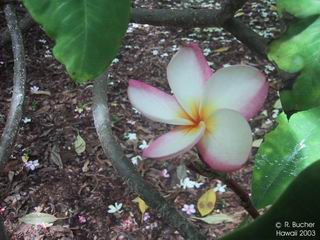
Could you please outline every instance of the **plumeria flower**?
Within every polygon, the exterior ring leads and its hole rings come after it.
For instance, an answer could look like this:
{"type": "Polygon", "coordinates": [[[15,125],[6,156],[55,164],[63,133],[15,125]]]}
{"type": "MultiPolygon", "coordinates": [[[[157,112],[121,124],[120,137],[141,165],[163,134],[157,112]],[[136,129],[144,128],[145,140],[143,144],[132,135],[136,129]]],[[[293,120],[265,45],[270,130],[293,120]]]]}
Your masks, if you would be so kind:
{"type": "Polygon", "coordinates": [[[125,137],[128,141],[136,141],[137,140],[137,136],[136,133],[127,133],[126,132],[125,137]]]}
{"type": "Polygon", "coordinates": [[[213,190],[216,192],[223,193],[226,191],[226,185],[222,185],[219,181],[216,186],[213,190]]]}
{"type": "Polygon", "coordinates": [[[78,215],[78,219],[81,224],[83,224],[87,222],[87,221],[84,215],[78,215]]]}
{"type": "Polygon", "coordinates": [[[31,118],[25,117],[22,119],[22,122],[26,124],[31,122],[31,118]]]}
{"type": "Polygon", "coordinates": [[[203,183],[199,183],[191,180],[189,179],[191,178],[187,177],[181,180],[180,181],[180,187],[184,188],[182,189],[193,188],[200,188],[203,183]]]}
{"type": "Polygon", "coordinates": [[[183,208],[181,210],[185,212],[189,215],[191,215],[195,213],[196,212],[194,204],[189,204],[191,205],[185,204],[184,204],[183,208]]]}
{"type": "Polygon", "coordinates": [[[34,85],[34,87],[33,85],[30,89],[31,93],[37,93],[39,91],[39,87],[34,85]]]}
{"type": "Polygon", "coordinates": [[[144,213],[143,217],[143,221],[148,221],[146,220],[150,219],[150,215],[147,211],[146,213],[144,213]]]}
{"type": "Polygon", "coordinates": [[[149,146],[145,140],[144,141],[143,139],[142,144],[139,145],[139,149],[143,150],[147,148],[149,146]]]}
{"type": "Polygon", "coordinates": [[[138,165],[139,161],[143,160],[142,159],[142,157],[138,155],[138,156],[133,157],[132,156],[131,161],[134,165],[138,165]]]}
{"type": "Polygon", "coordinates": [[[181,48],[174,56],[167,67],[167,73],[168,81],[174,96],[168,94],[143,82],[135,80],[129,80],[128,94],[130,101],[135,108],[151,120],[171,124],[180,125],[152,142],[143,152],[143,157],[158,159],[170,159],[189,150],[196,145],[201,157],[212,169],[220,171],[231,171],[239,169],[247,160],[251,150],[252,142],[251,130],[247,120],[254,116],[262,106],[266,98],[268,90],[268,85],[263,74],[254,67],[242,65],[234,65],[220,69],[213,73],[203,55],[198,45],[192,44],[181,48]]]}
{"type": "Polygon", "coordinates": [[[122,211],[121,209],[123,205],[122,203],[117,203],[116,201],[114,205],[112,205],[112,204],[108,206],[109,210],[108,209],[108,213],[121,213],[122,211]]]}
{"type": "Polygon", "coordinates": [[[39,163],[38,160],[33,160],[35,161],[29,161],[25,163],[25,167],[28,169],[26,170],[33,171],[37,168],[39,167],[39,163]]]}
{"type": "Polygon", "coordinates": [[[161,172],[161,176],[165,178],[169,178],[170,176],[170,174],[169,174],[167,169],[163,169],[161,172]]]}

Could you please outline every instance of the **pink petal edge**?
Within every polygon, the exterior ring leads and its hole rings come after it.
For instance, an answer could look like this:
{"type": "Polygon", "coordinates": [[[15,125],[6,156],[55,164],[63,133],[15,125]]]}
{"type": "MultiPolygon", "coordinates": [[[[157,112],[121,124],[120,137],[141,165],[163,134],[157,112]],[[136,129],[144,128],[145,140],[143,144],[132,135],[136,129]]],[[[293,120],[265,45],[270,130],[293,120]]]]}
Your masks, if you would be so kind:
{"type": "Polygon", "coordinates": [[[160,95],[161,97],[168,98],[174,98],[173,96],[162,91],[158,89],[157,88],[143,82],[143,81],[131,79],[128,81],[129,87],[131,87],[143,89],[147,91],[149,91],[157,95],[160,95]]]}
{"type": "Polygon", "coordinates": [[[205,82],[207,82],[212,75],[213,74],[213,70],[209,67],[208,62],[203,54],[203,52],[201,48],[200,48],[198,44],[194,43],[192,43],[184,45],[181,47],[188,48],[192,49],[197,59],[198,60],[204,75],[205,82]]]}
{"type": "Polygon", "coordinates": [[[266,99],[268,95],[268,90],[269,88],[267,80],[266,82],[266,77],[263,73],[259,71],[259,77],[264,79],[264,83],[254,97],[249,101],[248,105],[247,105],[240,110],[240,113],[248,120],[255,116],[261,109],[263,106],[266,99]]]}
{"type": "MultiPolygon", "coordinates": [[[[197,146],[198,152],[201,157],[201,158],[211,169],[223,172],[232,172],[240,169],[247,161],[247,160],[243,163],[239,165],[232,165],[224,164],[222,160],[216,159],[212,157],[209,157],[210,155],[207,151],[204,146],[203,146],[199,143],[197,146]]],[[[248,159],[250,155],[250,151],[247,158],[248,159]]]]}
{"type": "Polygon", "coordinates": [[[166,135],[169,134],[176,132],[174,131],[179,131],[180,126],[163,135],[158,138],[154,141],[145,149],[144,148],[143,155],[142,153],[143,158],[151,158],[157,160],[166,160],[171,159],[190,150],[191,148],[197,144],[202,137],[205,131],[205,125],[203,124],[202,128],[198,136],[189,144],[183,148],[179,151],[171,154],[165,155],[161,157],[152,157],[152,152],[161,145],[165,143],[166,139],[166,135]]]}

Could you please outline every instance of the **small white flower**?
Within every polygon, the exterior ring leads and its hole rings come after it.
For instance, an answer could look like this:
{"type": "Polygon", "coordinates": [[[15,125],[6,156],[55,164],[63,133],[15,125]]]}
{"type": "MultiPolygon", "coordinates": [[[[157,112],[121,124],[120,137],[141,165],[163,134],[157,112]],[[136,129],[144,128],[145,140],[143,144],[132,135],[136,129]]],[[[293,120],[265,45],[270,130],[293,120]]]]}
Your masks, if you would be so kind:
{"type": "Polygon", "coordinates": [[[148,147],[148,145],[146,141],[144,140],[143,139],[142,144],[139,145],[139,149],[143,150],[144,149],[148,147]]]}
{"type": "Polygon", "coordinates": [[[162,58],[170,56],[167,54],[169,53],[165,53],[161,54],[161,56],[162,58]]]}
{"type": "Polygon", "coordinates": [[[148,221],[146,220],[150,219],[150,215],[147,211],[145,214],[144,212],[143,219],[144,221],[148,221]]]}
{"type": "Polygon", "coordinates": [[[33,85],[30,89],[31,93],[37,93],[39,91],[39,87],[34,85],[34,87],[33,85]]]}
{"type": "Polygon", "coordinates": [[[133,125],[137,122],[130,120],[128,120],[127,122],[132,125],[133,125]]]}
{"type": "Polygon", "coordinates": [[[75,110],[74,111],[80,114],[84,111],[83,107],[76,106],[75,110]]]}
{"type": "Polygon", "coordinates": [[[136,108],[132,108],[135,114],[141,113],[136,109],[136,108]]]}
{"type": "Polygon", "coordinates": [[[170,176],[170,174],[169,174],[167,169],[163,169],[161,172],[162,177],[167,178],[171,177],[170,176]]]}
{"type": "Polygon", "coordinates": [[[226,191],[226,185],[222,185],[219,181],[216,186],[213,190],[216,192],[223,193],[226,191]]]}
{"type": "Polygon", "coordinates": [[[128,141],[136,141],[137,140],[137,136],[136,133],[127,133],[126,132],[125,137],[128,141]]]}
{"type": "Polygon", "coordinates": [[[131,158],[131,162],[135,165],[138,165],[139,161],[143,160],[142,159],[139,155],[131,158]]]}
{"type": "Polygon", "coordinates": [[[112,64],[115,64],[119,62],[119,60],[120,59],[116,58],[114,60],[113,58],[112,64]]]}
{"type": "Polygon", "coordinates": [[[31,122],[31,118],[25,117],[22,119],[22,122],[26,124],[31,122]]]}
{"type": "Polygon", "coordinates": [[[181,180],[180,181],[180,187],[184,188],[182,189],[193,188],[200,188],[201,185],[203,185],[203,183],[198,183],[194,181],[193,181],[189,179],[191,178],[187,177],[181,180]]]}
{"type": "Polygon", "coordinates": [[[181,210],[185,212],[189,215],[191,215],[195,213],[196,211],[194,205],[195,204],[189,204],[191,205],[185,204],[184,204],[183,208],[181,210]]]}
{"type": "Polygon", "coordinates": [[[154,55],[158,55],[159,53],[159,51],[157,50],[153,50],[152,53],[154,55]]]}
{"type": "Polygon", "coordinates": [[[39,165],[38,160],[33,160],[35,161],[29,161],[25,163],[25,167],[28,169],[26,170],[33,171],[37,168],[40,166],[39,165]]]}
{"type": "Polygon", "coordinates": [[[114,205],[112,205],[112,204],[108,206],[109,210],[108,209],[108,213],[121,213],[122,211],[121,209],[123,205],[122,203],[117,203],[116,201],[114,205]]]}
{"type": "Polygon", "coordinates": [[[211,53],[211,49],[207,48],[206,47],[203,51],[205,56],[207,56],[211,53]]]}

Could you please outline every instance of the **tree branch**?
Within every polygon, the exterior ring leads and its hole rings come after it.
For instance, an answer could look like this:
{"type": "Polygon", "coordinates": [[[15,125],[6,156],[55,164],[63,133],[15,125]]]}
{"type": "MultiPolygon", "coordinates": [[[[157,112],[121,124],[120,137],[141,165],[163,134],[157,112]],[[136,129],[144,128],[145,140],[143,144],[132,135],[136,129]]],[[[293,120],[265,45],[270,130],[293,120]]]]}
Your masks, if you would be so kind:
{"type": "Polygon", "coordinates": [[[266,54],[268,42],[268,40],[264,38],[252,30],[251,28],[244,24],[240,21],[234,18],[230,18],[230,19],[226,21],[223,25],[223,28],[229,32],[251,50],[263,57],[267,58],[266,54]]]}
{"type": "Polygon", "coordinates": [[[235,12],[242,7],[242,5],[248,0],[226,0],[222,6],[220,10],[214,9],[181,9],[183,10],[175,9],[154,9],[132,8],[131,11],[131,22],[136,23],[143,24],[147,24],[157,26],[171,26],[187,28],[199,27],[222,26],[225,21],[233,17],[235,12]]]}
{"type": "MultiPolygon", "coordinates": [[[[31,17],[27,12],[19,22],[19,27],[22,32],[24,32],[30,28],[34,25],[35,25],[35,23],[31,17]]],[[[0,46],[4,46],[10,42],[11,38],[10,33],[8,29],[4,30],[0,33],[0,46]]]]}
{"type": "Polygon", "coordinates": [[[131,189],[135,192],[152,208],[158,211],[166,222],[175,228],[187,239],[206,239],[206,237],[199,233],[192,224],[187,221],[176,209],[172,203],[168,203],[153,186],[146,182],[144,180],[136,170],[131,161],[126,158],[120,146],[112,135],[111,124],[107,102],[107,77],[104,75],[95,80],[93,90],[93,114],[95,127],[104,152],[112,162],[113,166],[118,172],[128,183],[131,189]]]}
{"type": "Polygon", "coordinates": [[[19,29],[14,7],[10,5],[5,5],[5,14],[9,31],[11,36],[12,42],[12,48],[14,61],[13,92],[10,108],[5,127],[2,135],[0,141],[0,165],[4,164],[8,159],[12,151],[12,150],[18,130],[22,115],[22,111],[25,93],[26,72],[24,51],[22,35],[20,29],[19,29]]]}

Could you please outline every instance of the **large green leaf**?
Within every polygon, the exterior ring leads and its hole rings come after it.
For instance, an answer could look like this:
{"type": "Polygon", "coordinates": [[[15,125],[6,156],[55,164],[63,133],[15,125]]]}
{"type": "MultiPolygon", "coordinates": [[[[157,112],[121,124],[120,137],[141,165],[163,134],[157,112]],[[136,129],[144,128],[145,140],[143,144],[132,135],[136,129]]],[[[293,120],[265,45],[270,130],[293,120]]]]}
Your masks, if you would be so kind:
{"type": "Polygon", "coordinates": [[[24,4],[32,16],[56,42],[53,52],[56,59],[65,65],[67,70],[71,77],[80,82],[86,81],[94,78],[101,74],[110,63],[116,54],[120,45],[121,40],[126,31],[129,19],[129,11],[130,7],[129,0],[28,0],[24,0],[24,4]]]}
{"type": "Polygon", "coordinates": [[[296,176],[305,168],[320,158],[320,108],[315,108],[310,110],[297,113],[292,115],[289,121],[284,113],[278,116],[278,120],[279,124],[276,129],[267,135],[256,156],[255,164],[253,172],[252,189],[252,196],[254,204],[258,209],[274,203],[296,176]]]}
{"type": "Polygon", "coordinates": [[[281,12],[286,12],[296,17],[303,18],[319,14],[320,12],[320,1],[318,0],[300,0],[296,1],[288,0],[278,0],[277,3],[278,10],[281,12]]]}
{"type": "Polygon", "coordinates": [[[270,44],[268,54],[269,59],[277,64],[280,69],[290,73],[298,73],[293,85],[291,89],[282,91],[280,94],[282,105],[285,111],[295,111],[306,110],[320,105],[320,81],[319,77],[320,73],[320,0],[304,0],[300,1],[282,0],[277,0],[278,8],[282,11],[288,12],[293,15],[300,18],[291,22],[286,33],[284,33],[281,37],[270,44]]]}
{"type": "Polygon", "coordinates": [[[319,239],[320,229],[320,220],[319,216],[320,210],[320,188],[318,187],[320,180],[320,161],[317,161],[306,169],[296,178],[279,199],[264,215],[260,217],[250,224],[236,230],[232,233],[221,239],[224,240],[237,240],[241,239],[250,240],[293,239],[319,239]],[[299,227],[295,227],[294,223],[302,223],[299,227]],[[282,235],[289,233],[294,235],[291,237],[282,235]],[[299,234],[296,236],[293,234],[299,234]]]}

